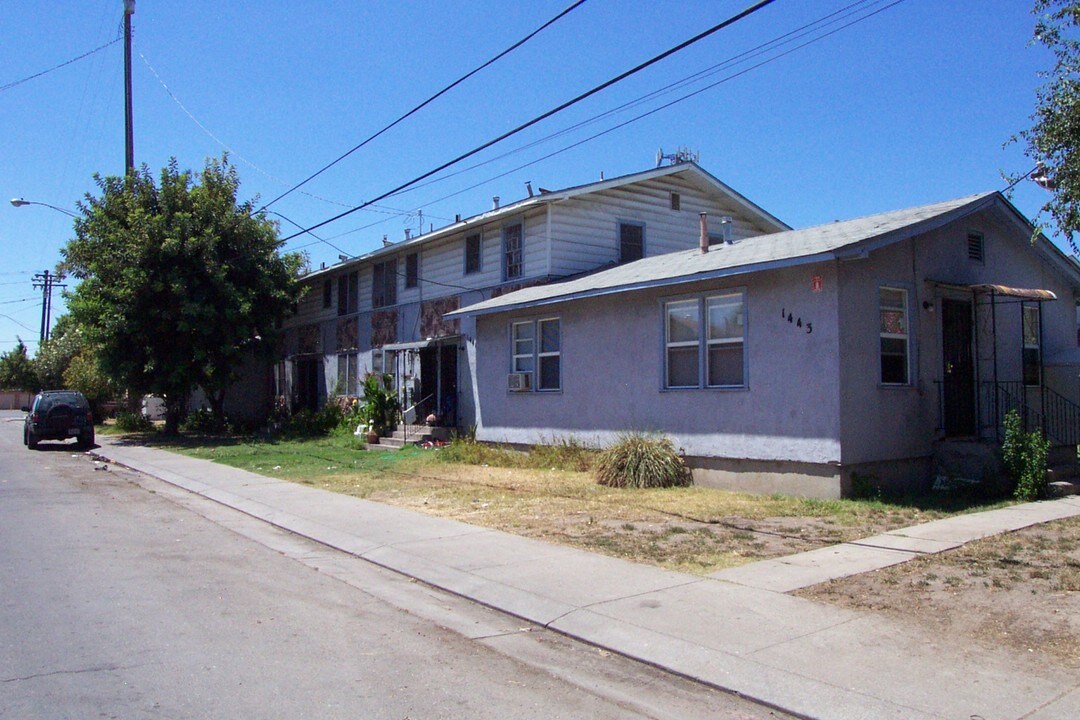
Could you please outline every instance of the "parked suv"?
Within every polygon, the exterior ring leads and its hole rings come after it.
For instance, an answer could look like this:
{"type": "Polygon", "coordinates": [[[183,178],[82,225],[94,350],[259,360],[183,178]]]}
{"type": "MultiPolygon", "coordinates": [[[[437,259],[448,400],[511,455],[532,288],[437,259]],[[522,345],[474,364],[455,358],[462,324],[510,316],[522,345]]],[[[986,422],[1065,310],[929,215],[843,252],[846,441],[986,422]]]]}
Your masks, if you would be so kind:
{"type": "Polygon", "coordinates": [[[87,400],[81,392],[68,390],[44,391],[36,395],[31,406],[21,408],[27,415],[24,424],[24,444],[31,449],[35,449],[40,440],[65,440],[72,437],[77,438],[77,444],[80,449],[87,449],[93,446],[95,437],[92,413],[87,400]]]}

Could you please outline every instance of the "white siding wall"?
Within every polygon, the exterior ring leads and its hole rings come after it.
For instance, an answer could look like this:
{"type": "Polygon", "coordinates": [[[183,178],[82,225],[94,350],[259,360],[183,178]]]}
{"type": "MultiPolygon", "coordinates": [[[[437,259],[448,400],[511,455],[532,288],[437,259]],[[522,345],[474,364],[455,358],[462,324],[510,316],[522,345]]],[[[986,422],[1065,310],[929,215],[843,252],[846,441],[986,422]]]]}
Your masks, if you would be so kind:
{"type": "Polygon", "coordinates": [[[709,213],[709,234],[721,234],[720,216],[727,215],[734,219],[732,237],[738,240],[768,232],[731,203],[722,203],[715,193],[708,195],[690,183],[676,176],[670,176],[582,196],[552,205],[552,274],[559,276],[583,272],[618,260],[619,248],[618,223],[624,221],[645,224],[645,254],[649,256],[696,247],[699,241],[699,212],[709,213]],[[681,209],[673,212],[670,205],[672,191],[680,193],[681,209]]]}

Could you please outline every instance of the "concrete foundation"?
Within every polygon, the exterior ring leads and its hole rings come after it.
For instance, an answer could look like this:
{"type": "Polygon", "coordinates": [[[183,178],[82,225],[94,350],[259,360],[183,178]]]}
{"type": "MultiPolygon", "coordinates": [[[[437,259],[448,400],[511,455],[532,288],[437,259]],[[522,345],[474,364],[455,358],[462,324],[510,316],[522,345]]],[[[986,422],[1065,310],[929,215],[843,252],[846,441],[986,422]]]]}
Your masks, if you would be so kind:
{"type": "Polygon", "coordinates": [[[843,496],[840,465],[702,457],[685,457],[687,464],[692,469],[694,484],[702,486],[758,494],[778,494],[829,499],[835,499],[843,496]]]}

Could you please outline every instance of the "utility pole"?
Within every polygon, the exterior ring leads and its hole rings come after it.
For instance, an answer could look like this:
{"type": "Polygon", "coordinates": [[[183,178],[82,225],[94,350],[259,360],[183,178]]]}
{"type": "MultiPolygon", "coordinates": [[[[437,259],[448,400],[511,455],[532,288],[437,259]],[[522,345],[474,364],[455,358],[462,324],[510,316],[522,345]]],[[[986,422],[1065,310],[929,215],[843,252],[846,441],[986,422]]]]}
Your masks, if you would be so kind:
{"type": "Polygon", "coordinates": [[[51,305],[52,289],[55,287],[66,287],[66,285],[56,282],[59,278],[47,269],[40,273],[33,276],[33,285],[34,289],[42,289],[43,293],[42,308],[42,315],[40,337],[41,342],[48,340],[50,335],[51,305]]]}
{"type": "Polygon", "coordinates": [[[125,59],[125,138],[126,160],[126,174],[131,173],[134,169],[133,128],[132,89],[131,33],[131,17],[135,11],[135,0],[124,0],[124,37],[125,59]]]}

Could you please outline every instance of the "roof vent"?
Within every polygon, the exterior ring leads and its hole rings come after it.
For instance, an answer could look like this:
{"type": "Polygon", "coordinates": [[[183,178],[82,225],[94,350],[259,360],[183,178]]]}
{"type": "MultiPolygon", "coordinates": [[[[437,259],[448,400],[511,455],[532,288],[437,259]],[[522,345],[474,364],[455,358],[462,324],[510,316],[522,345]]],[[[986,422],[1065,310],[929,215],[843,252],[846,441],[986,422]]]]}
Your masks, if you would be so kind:
{"type": "Polygon", "coordinates": [[[700,223],[699,246],[700,252],[704,254],[709,251],[708,221],[706,212],[700,212],[699,215],[700,223]]]}
{"type": "Polygon", "coordinates": [[[733,244],[733,238],[732,234],[733,226],[733,218],[730,216],[722,216],[721,221],[724,243],[729,245],[733,244]]]}
{"type": "Polygon", "coordinates": [[[411,237],[411,228],[405,228],[404,231],[405,236],[405,240],[407,241],[412,238],[411,237]]]}
{"type": "Polygon", "coordinates": [[[460,223],[461,221],[461,214],[459,213],[457,214],[455,214],[455,223],[460,223]]]}
{"type": "Polygon", "coordinates": [[[493,196],[492,201],[492,210],[498,210],[500,206],[500,196],[493,196]]]}
{"type": "Polygon", "coordinates": [[[534,192],[531,183],[531,181],[526,181],[525,183],[528,195],[528,197],[532,198],[534,196],[534,192]]]}

